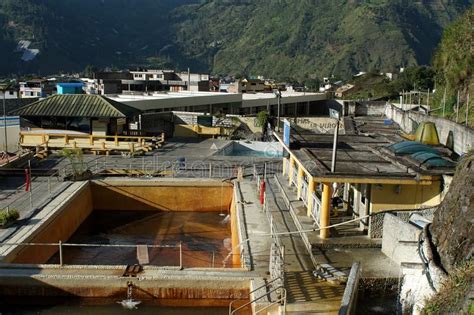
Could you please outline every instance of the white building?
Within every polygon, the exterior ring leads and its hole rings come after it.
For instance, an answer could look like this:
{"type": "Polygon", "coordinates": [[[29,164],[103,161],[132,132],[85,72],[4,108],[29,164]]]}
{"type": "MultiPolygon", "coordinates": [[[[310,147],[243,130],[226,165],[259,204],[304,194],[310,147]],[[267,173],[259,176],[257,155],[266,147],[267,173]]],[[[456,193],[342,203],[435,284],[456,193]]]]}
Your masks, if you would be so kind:
{"type": "Polygon", "coordinates": [[[0,90],[0,100],[5,98],[6,99],[17,99],[19,98],[19,94],[17,89],[13,88],[11,88],[6,90],[5,89],[5,93],[3,90],[0,90]]]}

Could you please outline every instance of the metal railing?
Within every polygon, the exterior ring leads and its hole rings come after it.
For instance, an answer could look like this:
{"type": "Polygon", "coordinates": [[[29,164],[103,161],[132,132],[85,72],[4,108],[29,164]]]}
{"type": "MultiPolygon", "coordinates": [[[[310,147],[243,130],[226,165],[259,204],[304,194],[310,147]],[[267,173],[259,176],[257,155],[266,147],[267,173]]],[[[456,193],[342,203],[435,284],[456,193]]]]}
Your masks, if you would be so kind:
{"type": "Polygon", "coordinates": [[[304,178],[303,178],[301,182],[301,199],[306,207],[307,205],[308,207],[308,184],[304,178]]]}
{"type": "MultiPolygon", "coordinates": [[[[267,289],[273,286],[273,283],[280,279],[273,279],[272,281],[266,282],[262,285],[254,289],[248,293],[248,296],[252,295],[251,294],[256,292],[264,288],[268,288],[267,289]]],[[[240,300],[238,299],[230,302],[229,307],[229,314],[231,314],[233,313],[233,309],[232,308],[234,303],[240,300]]],[[[264,293],[267,294],[267,293],[268,292],[264,293]]],[[[238,309],[234,310],[237,311],[237,310],[238,309]]]]}
{"type": "Polygon", "coordinates": [[[314,191],[312,194],[312,209],[311,214],[317,226],[320,227],[320,219],[321,207],[321,203],[320,199],[314,191]]]}
{"type": "MultiPolygon", "coordinates": [[[[184,265],[183,260],[186,255],[186,251],[183,247],[184,244],[181,242],[173,244],[139,244],[135,245],[131,244],[100,244],[78,243],[64,243],[60,241],[58,242],[41,243],[29,242],[10,242],[0,243],[0,246],[36,246],[57,247],[58,258],[60,267],[66,265],[64,262],[64,248],[102,248],[106,249],[108,248],[137,249],[137,257],[138,255],[138,247],[146,247],[147,250],[156,248],[161,249],[169,248],[177,250],[179,261],[178,265],[158,265],[162,267],[179,267],[180,270],[184,269],[184,265]]],[[[215,251],[203,251],[209,253],[209,268],[222,268],[215,265],[221,266],[215,262],[216,258],[215,251]]],[[[150,262],[145,265],[159,266],[150,262]]],[[[106,264],[94,263],[101,265],[108,265],[106,264]]],[[[45,264],[58,265],[51,263],[47,263],[45,264]]],[[[136,263],[134,261],[130,263],[136,263]]]]}
{"type": "MultiPolygon", "coordinates": [[[[284,286],[285,282],[284,259],[284,247],[281,242],[279,235],[278,237],[276,226],[273,220],[273,217],[268,207],[268,197],[266,192],[264,192],[264,202],[262,206],[262,209],[266,216],[270,226],[271,236],[272,239],[269,258],[269,267],[270,281],[250,292],[249,295],[261,289],[265,288],[265,293],[255,298],[234,310],[232,310],[232,304],[238,300],[232,301],[229,306],[229,314],[233,314],[258,301],[266,297],[271,297],[272,293],[274,293],[278,295],[277,299],[259,310],[255,310],[255,315],[277,304],[283,305],[283,313],[285,312],[286,302],[286,290],[284,286]]],[[[261,183],[262,181],[266,180],[267,173],[265,170],[262,176],[258,171],[256,167],[254,167],[253,174],[257,184],[256,189],[258,195],[260,195],[261,183]]]]}
{"type": "Polygon", "coordinates": [[[292,172],[291,181],[292,186],[294,184],[297,188],[298,182],[298,167],[295,166],[292,172]]]}
{"type": "Polygon", "coordinates": [[[255,310],[254,314],[257,314],[275,305],[279,304],[283,306],[282,313],[285,314],[286,302],[287,293],[285,288],[283,287],[277,287],[272,289],[268,290],[263,294],[256,298],[233,310],[229,310],[229,314],[231,315],[235,314],[239,311],[264,298],[267,297],[273,293],[278,292],[279,295],[276,301],[272,301],[269,305],[267,305],[261,309],[257,310],[255,310]]]}
{"type": "Polygon", "coordinates": [[[52,174],[46,177],[39,177],[36,179],[31,179],[30,184],[29,191],[25,191],[26,183],[22,185],[11,194],[18,195],[10,202],[0,206],[0,211],[10,212],[11,211],[17,211],[30,214],[34,212],[34,210],[45,204],[54,198],[57,194],[65,189],[69,184],[62,181],[63,168],[55,171],[52,174]]]}
{"type": "Polygon", "coordinates": [[[284,255],[285,249],[278,234],[278,232],[271,213],[268,207],[268,195],[264,192],[264,197],[263,210],[265,213],[270,226],[271,238],[272,240],[270,252],[269,267],[269,272],[272,279],[281,279],[281,283],[278,285],[282,287],[284,286],[285,273],[284,268],[284,255]]]}
{"type": "Polygon", "coordinates": [[[285,167],[286,174],[289,174],[290,164],[290,160],[288,159],[284,159],[285,167]]]}
{"type": "MultiPolygon", "coordinates": [[[[224,161],[189,161],[185,160],[165,161],[159,161],[145,157],[139,158],[125,159],[109,158],[106,156],[88,162],[84,164],[84,168],[89,171],[94,175],[127,175],[132,176],[165,177],[188,178],[236,178],[240,167],[243,176],[262,174],[265,176],[266,173],[273,174],[281,171],[281,162],[268,163],[253,163],[249,164],[245,163],[231,163],[224,161]]],[[[68,165],[65,170],[64,174],[72,174],[73,170],[72,166],[68,165]]]]}
{"type": "Polygon", "coordinates": [[[276,288],[280,290],[279,296],[276,300],[272,302],[268,305],[262,308],[255,311],[255,314],[258,314],[274,306],[279,304],[282,308],[280,313],[279,311],[279,314],[286,314],[287,293],[286,289],[283,287],[279,287],[281,288],[276,288]]]}

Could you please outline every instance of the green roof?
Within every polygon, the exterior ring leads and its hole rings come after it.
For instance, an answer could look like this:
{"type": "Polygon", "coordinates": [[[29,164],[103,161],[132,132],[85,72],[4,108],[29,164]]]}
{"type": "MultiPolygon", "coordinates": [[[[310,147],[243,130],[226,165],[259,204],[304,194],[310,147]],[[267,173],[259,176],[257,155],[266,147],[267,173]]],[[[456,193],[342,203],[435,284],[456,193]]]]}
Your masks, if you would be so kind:
{"type": "Polygon", "coordinates": [[[107,98],[107,97],[99,95],[93,95],[81,94],[79,95],[55,95],[20,108],[11,112],[12,115],[25,116],[43,116],[66,117],[80,117],[113,118],[122,118],[131,116],[141,111],[129,106],[107,98]]]}

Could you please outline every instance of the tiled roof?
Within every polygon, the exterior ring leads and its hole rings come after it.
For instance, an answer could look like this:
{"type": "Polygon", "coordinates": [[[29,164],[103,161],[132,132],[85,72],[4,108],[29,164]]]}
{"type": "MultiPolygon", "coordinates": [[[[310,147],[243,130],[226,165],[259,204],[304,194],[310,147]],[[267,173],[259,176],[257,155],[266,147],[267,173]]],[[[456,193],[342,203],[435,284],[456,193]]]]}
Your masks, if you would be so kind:
{"type": "Polygon", "coordinates": [[[138,110],[116,101],[112,100],[100,95],[90,95],[82,94],[80,95],[55,95],[20,108],[11,112],[11,114],[21,116],[44,116],[67,117],[80,117],[117,118],[130,116],[139,112],[138,110]]]}

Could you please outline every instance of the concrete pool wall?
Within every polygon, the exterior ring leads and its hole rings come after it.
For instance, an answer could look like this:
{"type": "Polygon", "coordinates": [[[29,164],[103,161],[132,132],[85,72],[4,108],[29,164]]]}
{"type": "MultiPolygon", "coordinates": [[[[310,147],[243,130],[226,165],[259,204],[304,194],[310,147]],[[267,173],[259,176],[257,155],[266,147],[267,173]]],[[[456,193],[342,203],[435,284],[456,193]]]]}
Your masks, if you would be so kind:
{"type": "MultiPolygon", "coordinates": [[[[62,194],[52,201],[25,226],[18,231],[8,242],[11,243],[45,243],[58,242],[61,240],[67,240],[76,230],[85,219],[89,216],[93,209],[92,196],[91,190],[87,182],[73,184],[68,188],[62,194]]],[[[54,246],[21,246],[14,245],[10,246],[3,246],[0,250],[1,259],[3,263],[28,263],[34,261],[38,263],[46,262],[54,253],[58,251],[58,247],[54,246]]]]}
{"type": "Polygon", "coordinates": [[[233,189],[231,184],[215,181],[189,181],[184,182],[170,181],[114,181],[95,181],[91,182],[91,186],[94,208],[96,210],[150,210],[173,211],[203,211],[207,212],[222,211],[228,211],[232,200],[232,193],[233,189]]]}
{"type": "Polygon", "coordinates": [[[248,258],[244,258],[242,265],[239,258],[248,256],[248,247],[243,253],[242,246],[238,246],[242,239],[248,238],[244,222],[239,186],[219,180],[169,180],[165,179],[141,180],[132,180],[126,179],[83,182],[74,182],[63,193],[53,200],[0,247],[0,297],[32,297],[111,298],[120,300],[126,297],[128,281],[133,281],[133,297],[140,300],[147,300],[160,305],[195,306],[228,306],[229,302],[238,299],[237,306],[248,301],[250,284],[259,274],[249,270],[248,258]],[[215,211],[217,216],[231,214],[229,223],[234,257],[230,257],[229,264],[236,264],[241,268],[223,268],[221,263],[214,268],[204,267],[184,267],[147,265],[135,277],[124,276],[125,265],[97,265],[92,261],[88,265],[46,263],[52,256],[57,255],[58,246],[7,245],[15,243],[56,243],[61,240],[66,242],[86,219],[98,208],[113,215],[113,210],[119,208],[140,210],[181,211],[182,207],[196,211],[215,211]]]}
{"type": "MultiPolygon", "coordinates": [[[[79,182],[75,183],[34,217],[28,225],[21,228],[8,242],[13,243],[51,243],[66,242],[84,221],[95,210],[110,210],[113,218],[113,210],[144,211],[164,211],[221,212],[224,216],[232,212],[235,217],[235,204],[233,200],[233,187],[231,183],[214,180],[197,180],[187,181],[153,180],[146,181],[128,180],[112,180],[108,181],[101,181],[79,182]],[[234,211],[230,211],[233,205],[234,211]]],[[[24,263],[45,264],[58,250],[58,246],[32,246],[13,245],[1,247],[0,254],[4,263],[24,263]]],[[[238,235],[238,225],[235,218],[231,218],[231,234],[232,246],[236,247],[239,242],[238,235]]],[[[239,265],[239,256],[237,252],[232,258],[232,265],[239,265]]]]}

